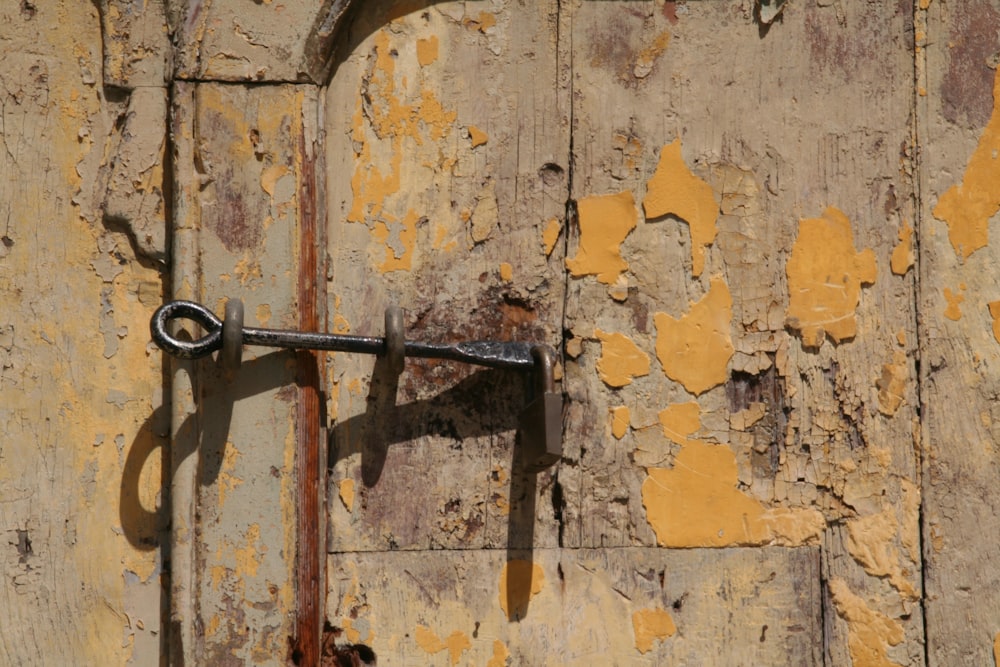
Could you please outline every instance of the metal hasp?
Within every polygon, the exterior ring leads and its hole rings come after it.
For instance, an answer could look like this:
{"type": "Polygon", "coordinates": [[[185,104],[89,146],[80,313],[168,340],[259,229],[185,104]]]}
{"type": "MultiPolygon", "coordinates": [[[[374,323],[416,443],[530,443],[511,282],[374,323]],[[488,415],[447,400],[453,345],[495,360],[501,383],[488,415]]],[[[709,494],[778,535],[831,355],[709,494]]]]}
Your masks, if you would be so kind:
{"type": "Polygon", "coordinates": [[[232,299],[227,303],[225,323],[202,304],[177,299],[160,306],[151,317],[150,326],[152,340],[164,351],[178,358],[197,359],[220,350],[223,366],[230,374],[239,368],[243,345],[365,353],[388,357],[392,371],[402,373],[405,357],[444,359],[495,368],[517,369],[532,372],[530,402],[520,417],[520,431],[526,469],[531,472],[538,472],[560,461],[562,450],[562,394],[555,391],[554,376],[555,352],[548,346],[519,342],[478,341],[450,343],[427,343],[404,340],[402,309],[393,306],[387,309],[385,317],[386,337],[372,337],[244,327],[242,300],[232,299]],[[169,332],[169,322],[186,318],[201,326],[206,334],[192,341],[179,339],[169,332]]]}

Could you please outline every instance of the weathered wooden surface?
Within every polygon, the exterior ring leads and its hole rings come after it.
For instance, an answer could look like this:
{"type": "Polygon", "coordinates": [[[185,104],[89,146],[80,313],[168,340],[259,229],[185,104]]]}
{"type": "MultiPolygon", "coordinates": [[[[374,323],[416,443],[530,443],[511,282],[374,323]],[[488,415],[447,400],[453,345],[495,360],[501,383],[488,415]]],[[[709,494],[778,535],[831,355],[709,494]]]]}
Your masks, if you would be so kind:
{"type": "Polygon", "coordinates": [[[828,661],[844,665],[870,654],[900,665],[922,664],[918,460],[913,447],[916,410],[914,276],[905,263],[891,262],[902,232],[914,225],[913,187],[909,169],[913,106],[912,77],[911,18],[908,4],[792,3],[766,32],[753,21],[751,3],[605,3],[573,2],[573,194],[580,219],[570,240],[567,326],[572,332],[565,385],[572,401],[567,437],[576,466],[561,468],[567,541],[585,546],[656,544],[666,547],[823,544],[828,661]],[[587,246],[610,235],[617,254],[595,255],[587,246]]]}
{"type": "Polygon", "coordinates": [[[823,665],[821,644],[814,639],[822,633],[818,548],[795,548],[665,550],[654,548],[604,549],[536,549],[532,561],[510,560],[499,550],[332,554],[329,567],[331,615],[344,625],[348,639],[374,645],[381,661],[389,656],[393,665],[607,665],[823,665]]]}
{"type": "Polygon", "coordinates": [[[368,384],[374,360],[341,355],[331,358],[330,622],[392,664],[480,663],[593,662],[592,654],[629,664],[924,664],[949,665],[996,661],[995,429],[1000,306],[987,230],[1000,202],[994,183],[997,3],[787,1],[777,19],[751,2],[370,2],[352,19],[345,2],[263,3],[100,0],[92,4],[7,3],[2,13],[0,200],[0,532],[0,663],[147,664],[165,658],[168,623],[176,661],[285,661],[298,597],[295,457],[307,430],[291,355],[261,353],[227,386],[211,362],[173,366],[174,455],[161,471],[167,422],[159,352],[147,344],[147,317],[168,293],[196,298],[221,311],[224,296],[244,296],[250,322],[302,327],[302,219],[321,211],[325,189],[308,177],[312,158],[329,158],[330,237],[328,275],[332,329],[377,334],[388,302],[407,307],[408,336],[430,340],[511,337],[545,341],[566,350],[566,460],[537,478],[514,473],[521,377],[422,361],[408,365],[394,407],[368,384]],[[168,487],[173,497],[171,617],[161,619],[161,541],[168,487]],[[329,90],[206,84],[207,79],[241,82],[322,81],[338,62],[329,90]],[[504,614],[500,590],[505,564],[528,611],[504,614]],[[531,598],[528,559],[546,579],[531,598]],[[163,288],[172,243],[174,286],[163,288]]]}
{"type": "Polygon", "coordinates": [[[995,535],[999,529],[997,491],[1000,481],[997,397],[1000,393],[1000,316],[996,241],[988,237],[1000,202],[997,184],[998,122],[996,76],[1000,3],[979,1],[966,3],[927,3],[926,23],[919,26],[919,138],[921,149],[920,301],[922,394],[925,444],[924,499],[928,653],[930,665],[991,664],[996,660],[1000,624],[995,535]]]}
{"type": "MultiPolygon", "coordinates": [[[[567,194],[568,102],[557,36],[557,2],[540,2],[524,6],[505,2],[485,7],[444,2],[394,18],[376,5],[361,13],[345,34],[359,36],[347,46],[327,94],[327,147],[330,223],[329,310],[334,331],[381,336],[384,310],[391,302],[404,308],[407,338],[430,341],[522,340],[559,345],[564,284],[560,232],[567,194]]],[[[330,549],[340,551],[428,548],[475,548],[558,544],[558,525],[553,516],[552,474],[526,476],[515,472],[513,500],[510,491],[518,416],[525,403],[522,374],[423,360],[409,361],[397,388],[369,389],[374,359],[357,355],[331,354],[331,456],[330,549]]]]}
{"type": "MultiPolygon", "coordinates": [[[[296,478],[295,457],[299,438],[296,379],[301,362],[291,352],[247,348],[241,369],[228,380],[211,359],[175,365],[174,404],[186,408],[174,416],[174,569],[172,621],[180,630],[175,658],[194,664],[285,664],[295,632],[296,573],[301,564],[296,490],[303,481],[296,478]]],[[[178,84],[174,97],[174,135],[177,203],[175,297],[198,300],[221,314],[227,297],[243,298],[247,326],[299,327],[299,265],[305,261],[299,237],[306,227],[303,218],[315,203],[314,165],[319,118],[317,88],[310,86],[248,86],[207,84],[178,84]]]]}
{"type": "MultiPolygon", "coordinates": [[[[126,140],[115,123],[124,116],[128,100],[107,98],[102,88],[101,26],[93,4],[6,2],[0,8],[3,36],[0,42],[0,256],[0,664],[155,664],[161,648],[161,537],[166,525],[162,511],[163,448],[168,422],[162,408],[160,353],[148,343],[148,316],[162,298],[162,277],[155,265],[136,255],[125,229],[105,224],[103,211],[112,155],[126,140]]],[[[162,209],[148,208],[137,216],[148,227],[164,226],[162,209]]],[[[142,128],[154,142],[164,134],[161,126],[142,128]]],[[[153,166],[150,187],[159,187],[153,166]]]]}
{"type": "MultiPolygon", "coordinates": [[[[244,2],[237,0],[159,0],[152,5],[164,4],[168,23],[175,40],[174,62],[175,76],[181,79],[202,80],[323,83],[328,75],[330,60],[340,28],[355,0],[298,0],[294,2],[244,2]]],[[[122,3],[112,0],[103,0],[113,7],[122,3]]]]}

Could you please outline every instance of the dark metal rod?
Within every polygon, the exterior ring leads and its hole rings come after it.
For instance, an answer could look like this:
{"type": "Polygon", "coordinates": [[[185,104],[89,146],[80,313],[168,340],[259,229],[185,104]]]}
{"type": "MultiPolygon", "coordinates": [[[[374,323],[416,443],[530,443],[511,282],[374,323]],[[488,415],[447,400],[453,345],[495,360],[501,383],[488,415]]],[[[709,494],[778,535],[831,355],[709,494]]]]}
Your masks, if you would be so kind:
{"type": "MultiPolygon", "coordinates": [[[[199,358],[223,348],[222,323],[211,311],[198,303],[184,301],[173,301],[161,306],[152,317],[150,327],[153,340],[166,352],[182,358],[199,358]],[[174,319],[190,319],[207,331],[206,336],[194,341],[185,341],[172,336],[166,326],[174,319]]],[[[534,344],[518,341],[501,342],[495,341],[481,341],[446,343],[430,343],[406,341],[404,345],[405,356],[412,357],[442,359],[496,368],[531,369],[536,365],[531,350],[534,344]]],[[[242,344],[294,349],[312,349],[380,355],[387,353],[384,337],[372,337],[244,327],[242,333],[242,344]]]]}

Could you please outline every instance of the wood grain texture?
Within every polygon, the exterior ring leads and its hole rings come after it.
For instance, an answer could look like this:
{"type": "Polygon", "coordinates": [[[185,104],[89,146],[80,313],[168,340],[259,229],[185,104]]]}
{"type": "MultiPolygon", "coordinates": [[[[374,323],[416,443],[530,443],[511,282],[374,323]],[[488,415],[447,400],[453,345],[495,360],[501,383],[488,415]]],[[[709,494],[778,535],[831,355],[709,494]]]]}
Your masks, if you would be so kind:
{"type": "MultiPolygon", "coordinates": [[[[295,491],[300,486],[296,464],[297,442],[307,443],[310,427],[297,425],[302,418],[312,418],[311,429],[318,428],[318,410],[299,410],[294,352],[246,349],[242,368],[230,379],[209,358],[195,363],[192,370],[193,409],[189,435],[198,451],[192,502],[194,539],[179,542],[194,570],[187,608],[174,608],[174,620],[188,629],[187,644],[178,648],[190,662],[284,664],[302,630],[293,624],[302,585],[295,573],[309,574],[305,597],[315,601],[320,570],[300,561],[301,530],[297,529],[302,501],[295,491]]],[[[303,260],[316,246],[302,248],[303,218],[316,212],[315,185],[303,182],[313,177],[319,113],[315,86],[258,86],[199,84],[182,88],[189,91],[187,114],[178,113],[180,146],[192,149],[176,164],[179,186],[186,187],[188,224],[196,238],[185,246],[187,274],[177,276],[180,293],[222,313],[226,297],[243,298],[247,323],[290,329],[301,324],[299,293],[300,265],[307,274],[316,262],[303,260]],[[303,193],[310,193],[308,205],[302,202],[303,193]]],[[[312,656],[318,655],[318,618],[312,639],[312,656]]],[[[314,302],[307,310],[314,325],[318,319],[314,302]]],[[[317,389],[305,381],[303,391],[317,389]]]]}
{"type": "MultiPolygon", "coordinates": [[[[567,255],[577,258],[595,233],[588,225],[610,196],[631,195],[639,222],[616,246],[624,265],[611,280],[571,269],[566,318],[575,358],[567,364],[569,458],[576,464],[561,468],[566,543],[587,547],[641,545],[822,544],[827,582],[843,581],[872,612],[892,619],[871,648],[893,664],[921,665],[923,636],[920,614],[919,461],[913,442],[917,414],[915,284],[912,270],[900,276],[890,271],[890,256],[916,215],[912,169],[913,65],[911,8],[905,3],[791,3],[768,31],[754,24],[752,3],[615,3],[571,2],[573,54],[573,195],[580,211],[567,255]],[[606,374],[627,348],[651,363],[622,382],[606,374]],[[628,428],[615,431],[615,420],[627,414],[628,428]]],[[[847,664],[861,654],[855,630],[863,613],[847,610],[848,594],[825,597],[830,664],[847,664]]]]}
{"type": "MultiPolygon", "coordinates": [[[[100,19],[92,3],[4,3],[0,8],[3,33],[0,77],[0,339],[0,664],[125,664],[130,660],[157,660],[161,645],[162,539],[166,528],[161,487],[168,420],[162,407],[160,353],[147,347],[148,313],[162,298],[162,274],[135,253],[126,235],[104,222],[102,203],[110,167],[106,158],[121,139],[116,123],[128,100],[108,100],[102,88],[100,19]]],[[[138,216],[143,224],[164,226],[162,211],[150,209],[138,216]]]]}
{"type": "MultiPolygon", "coordinates": [[[[381,336],[384,310],[391,302],[402,307],[407,338],[421,341],[520,340],[558,345],[561,330],[563,283],[561,244],[546,252],[544,230],[561,225],[567,195],[568,109],[557,42],[556,2],[525,5],[503,2],[480,9],[455,3],[423,4],[407,14],[375,5],[358,14],[327,95],[327,151],[330,222],[329,312],[334,331],[381,336]]],[[[430,360],[410,360],[396,388],[378,361],[358,355],[330,355],[331,434],[330,548],[339,551],[432,548],[477,548],[557,544],[559,527],[553,517],[553,476],[512,473],[518,417],[525,403],[524,375],[430,360]]]]}
{"type": "Polygon", "coordinates": [[[514,664],[529,665],[823,665],[821,645],[814,640],[821,632],[818,548],[796,548],[664,550],[655,548],[573,549],[536,549],[530,569],[520,569],[499,550],[331,554],[329,616],[344,626],[349,640],[371,644],[380,660],[397,665],[514,664]]]}
{"type": "Polygon", "coordinates": [[[994,664],[996,635],[999,631],[996,555],[998,462],[997,397],[1000,384],[1000,350],[991,303],[999,299],[996,240],[988,237],[997,199],[993,191],[995,153],[997,28],[1000,24],[1000,4],[980,1],[957,5],[932,3],[921,16],[927,33],[919,43],[922,94],[918,108],[921,157],[920,288],[923,422],[926,459],[924,471],[924,541],[929,665],[994,664]],[[945,203],[959,191],[980,201],[960,205],[968,217],[953,216],[945,203]],[[977,231],[982,233],[982,245],[971,243],[977,231]]]}

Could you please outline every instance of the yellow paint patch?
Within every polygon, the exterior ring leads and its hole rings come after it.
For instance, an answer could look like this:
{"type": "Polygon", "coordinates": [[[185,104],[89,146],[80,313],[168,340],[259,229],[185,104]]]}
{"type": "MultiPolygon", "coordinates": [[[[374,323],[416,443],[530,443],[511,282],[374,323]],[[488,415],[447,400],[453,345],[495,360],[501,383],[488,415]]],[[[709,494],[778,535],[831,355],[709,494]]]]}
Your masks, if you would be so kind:
{"type": "Polygon", "coordinates": [[[669,44],[670,34],[667,30],[657,36],[653,43],[642,50],[637,57],[633,70],[633,74],[638,78],[644,78],[652,71],[653,65],[669,44]]]}
{"type": "Polygon", "coordinates": [[[636,610],[632,615],[632,623],[635,640],[635,647],[640,653],[644,654],[652,650],[654,641],[661,641],[675,635],[677,628],[672,618],[666,610],[657,608],[636,610]]]}
{"type": "Polygon", "coordinates": [[[701,427],[700,418],[700,405],[696,402],[693,401],[669,406],[658,413],[658,418],[663,429],[664,435],[672,441],[678,444],[684,444],[688,441],[688,437],[694,433],[701,427]]]}
{"type": "Polygon", "coordinates": [[[732,299],[727,285],[720,277],[711,279],[709,292],[698,303],[692,303],[688,313],[677,319],[665,313],[654,313],[654,320],[657,330],[656,353],[666,375],[681,384],[692,394],[698,395],[724,382],[727,378],[727,366],[734,353],[730,332],[732,313],[732,299]]]}
{"type": "Polygon", "coordinates": [[[993,301],[988,304],[988,308],[992,319],[992,328],[993,334],[998,343],[1000,343],[1000,301],[993,301]]]}
{"type": "Polygon", "coordinates": [[[241,578],[251,578],[256,576],[261,562],[262,554],[267,551],[267,546],[259,544],[261,530],[259,524],[255,523],[250,525],[245,533],[246,545],[242,547],[234,549],[234,559],[236,566],[236,574],[241,578]]]}
{"type": "Polygon", "coordinates": [[[601,378],[608,386],[617,388],[629,385],[635,377],[648,375],[650,368],[650,360],[648,355],[640,349],[631,339],[620,333],[606,333],[598,329],[594,334],[602,342],[602,353],[597,362],[597,371],[601,378]]]}
{"type": "Polygon", "coordinates": [[[889,504],[879,513],[850,520],[846,523],[848,532],[847,548],[852,557],[863,567],[868,574],[879,577],[887,577],[894,588],[910,600],[916,600],[919,596],[914,586],[905,576],[900,560],[900,554],[894,544],[899,531],[899,524],[896,518],[894,505],[889,504]]]}
{"type": "Polygon", "coordinates": [[[418,39],[416,45],[418,63],[423,67],[431,64],[437,60],[439,55],[439,38],[435,34],[425,39],[418,39]]]}
{"type": "MultiPolygon", "coordinates": [[[[425,218],[407,207],[410,198],[400,194],[403,167],[402,158],[428,142],[437,142],[453,131],[457,113],[445,109],[432,91],[423,89],[417,94],[406,94],[405,80],[397,91],[394,50],[389,33],[382,29],[375,36],[375,61],[367,82],[370,104],[363,106],[359,97],[353,120],[352,138],[355,145],[355,168],[351,183],[353,199],[347,220],[368,225],[376,242],[385,245],[385,258],[377,267],[383,272],[410,270],[417,237],[417,224],[425,218]],[[379,155],[388,155],[383,164],[376,164],[372,148],[377,146],[379,155]]],[[[444,160],[442,151],[435,151],[440,162],[444,160]]]]}
{"type": "Polygon", "coordinates": [[[501,280],[508,282],[512,280],[513,276],[513,268],[511,264],[507,262],[500,263],[499,271],[501,280]]]}
{"type": "Polygon", "coordinates": [[[686,440],[676,457],[673,468],[650,468],[641,489],[647,520],[655,532],[658,545],[666,547],[700,547],[749,546],[770,544],[799,545],[817,540],[825,528],[825,520],[818,510],[764,509],[761,503],[738,490],[738,474],[735,455],[726,445],[715,445],[695,440],[686,440]]]}
{"type": "Polygon", "coordinates": [[[899,645],[904,640],[904,629],[898,622],[868,607],[864,600],[852,592],[845,581],[839,578],[833,578],[829,583],[829,589],[837,614],[848,623],[848,645],[851,655],[853,667],[901,667],[898,663],[891,661],[887,654],[889,647],[899,645]]]}
{"type": "Polygon", "coordinates": [[[993,642],[994,667],[1000,667],[1000,632],[995,634],[993,642]]]}
{"type": "Polygon", "coordinates": [[[692,243],[692,272],[695,277],[700,276],[704,266],[705,248],[713,243],[717,233],[716,224],[719,212],[719,208],[710,185],[693,174],[684,162],[681,153],[681,142],[679,138],[662,149],[659,163],[653,176],[647,184],[647,192],[642,204],[647,220],[673,215],[689,225],[692,243]]]}
{"type": "Polygon", "coordinates": [[[849,219],[838,209],[829,206],[820,218],[800,220],[799,232],[786,268],[790,301],[785,324],[801,333],[803,346],[818,348],[827,335],[836,343],[856,336],[856,321],[855,310],[860,300],[861,285],[874,283],[877,271],[874,253],[870,248],[858,253],[855,248],[849,219]]]}
{"type": "Polygon", "coordinates": [[[881,413],[887,416],[894,415],[904,400],[904,395],[908,378],[908,366],[905,352],[901,350],[895,350],[893,363],[883,365],[881,378],[877,381],[879,409],[881,413]]]}
{"type": "Polygon", "coordinates": [[[816,541],[827,526],[822,514],[816,510],[764,509],[760,502],[739,491],[735,453],[725,445],[715,445],[687,438],[701,427],[700,410],[696,402],[673,405],[658,413],[664,434],[682,447],[674,460],[674,468],[648,468],[646,481],[642,485],[642,503],[646,510],[646,516],[660,546],[671,547],[746,546],[767,544],[798,545],[816,541]]]}
{"type": "Polygon", "coordinates": [[[270,305],[268,304],[261,304],[255,309],[255,313],[257,321],[261,326],[267,326],[268,323],[272,315],[270,305]]]}
{"type": "Polygon", "coordinates": [[[944,288],[943,293],[945,299],[948,304],[944,312],[944,316],[949,319],[957,322],[962,316],[960,305],[965,299],[964,295],[959,292],[954,292],[949,288],[944,288]]]}
{"type": "Polygon", "coordinates": [[[471,142],[473,148],[486,144],[488,141],[488,134],[477,127],[469,124],[468,129],[471,142]]]}
{"type": "Polygon", "coordinates": [[[271,197],[274,197],[277,181],[281,179],[284,175],[289,174],[288,169],[285,165],[279,164],[265,168],[261,173],[260,180],[262,189],[271,197]]]}
{"type": "Polygon", "coordinates": [[[542,235],[542,242],[546,256],[550,256],[553,251],[561,231],[561,222],[556,218],[551,218],[547,223],[542,235]]]}
{"type": "Polygon", "coordinates": [[[566,266],[574,277],[596,275],[599,282],[609,285],[615,283],[619,275],[628,269],[628,264],[621,256],[620,245],[637,224],[637,214],[632,193],[628,191],[611,195],[584,197],[578,203],[580,239],[576,257],[566,259],[566,266]]]}
{"type": "Polygon", "coordinates": [[[948,224],[949,239],[957,255],[964,259],[988,243],[988,221],[1000,208],[1000,130],[1000,114],[997,109],[1000,102],[1000,69],[995,73],[993,90],[994,106],[992,115],[967,165],[961,184],[953,186],[942,195],[933,210],[933,215],[948,224]]]}
{"type": "Polygon", "coordinates": [[[354,479],[348,478],[340,481],[338,485],[339,495],[341,501],[348,512],[352,511],[355,498],[355,483],[354,479]]]}
{"type": "Polygon", "coordinates": [[[446,639],[442,640],[426,626],[418,625],[415,631],[415,639],[419,647],[430,655],[448,649],[450,660],[452,666],[457,665],[461,658],[462,653],[471,648],[471,642],[465,633],[458,631],[452,632],[446,639]]]}
{"type": "Polygon", "coordinates": [[[527,560],[512,560],[505,564],[500,576],[499,593],[499,599],[500,605],[509,621],[519,620],[525,617],[530,600],[542,590],[545,580],[544,572],[541,566],[527,560]]]}
{"type": "Polygon", "coordinates": [[[488,662],[486,667],[507,667],[508,663],[507,660],[510,656],[508,648],[500,639],[494,640],[493,647],[493,654],[488,662]]]}
{"type": "Polygon", "coordinates": [[[913,266],[915,259],[913,245],[913,236],[914,230],[905,219],[903,225],[898,234],[899,243],[894,248],[890,260],[890,265],[892,273],[900,276],[904,275],[913,266]]]}
{"type": "Polygon", "coordinates": [[[630,421],[630,409],[626,406],[618,406],[610,409],[611,421],[611,430],[614,437],[619,440],[624,437],[628,430],[630,421]]]}
{"type": "Polygon", "coordinates": [[[378,267],[382,273],[400,270],[410,270],[417,233],[417,226],[420,220],[412,210],[408,210],[403,220],[399,223],[401,227],[398,234],[399,242],[402,250],[398,251],[389,240],[391,232],[386,222],[380,220],[373,228],[373,235],[380,242],[385,245],[385,259],[378,267]]]}

